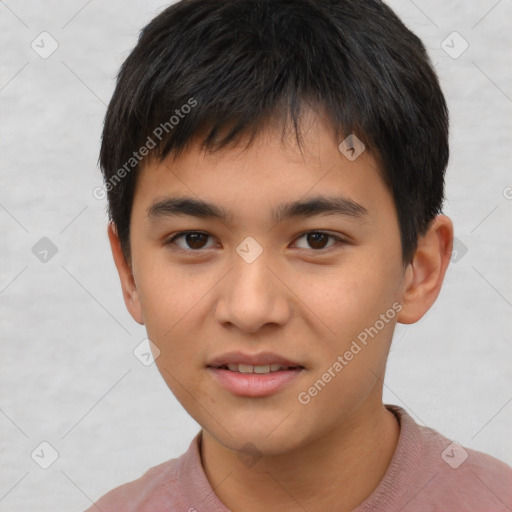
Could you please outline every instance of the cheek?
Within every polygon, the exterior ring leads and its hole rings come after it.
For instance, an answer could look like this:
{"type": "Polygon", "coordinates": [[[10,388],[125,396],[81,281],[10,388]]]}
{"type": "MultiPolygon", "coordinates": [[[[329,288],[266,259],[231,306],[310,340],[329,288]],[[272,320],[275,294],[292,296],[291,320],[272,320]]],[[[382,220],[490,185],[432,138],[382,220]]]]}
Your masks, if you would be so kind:
{"type": "Polygon", "coordinates": [[[148,261],[146,265],[142,264],[138,287],[145,323],[149,338],[157,344],[163,355],[170,350],[176,355],[182,352],[196,348],[194,342],[191,338],[192,334],[198,330],[193,327],[194,318],[198,318],[205,303],[205,299],[217,279],[207,273],[192,272],[191,267],[171,265],[167,262],[148,261]],[[178,343],[177,340],[186,340],[186,343],[178,343]]]}
{"type": "Polygon", "coordinates": [[[142,290],[141,299],[148,338],[154,342],[160,351],[156,364],[164,380],[179,402],[188,410],[193,409],[194,401],[191,397],[200,396],[202,383],[198,377],[203,364],[204,336],[201,335],[201,324],[198,320],[207,313],[204,311],[205,297],[212,286],[209,279],[198,280],[177,269],[162,271],[155,265],[155,274],[147,275],[141,284],[142,290]]]}
{"type": "Polygon", "coordinates": [[[320,285],[317,279],[315,287],[310,282],[309,295],[311,309],[318,313],[322,321],[318,325],[327,325],[329,329],[320,328],[328,333],[323,343],[317,344],[315,371],[311,378],[311,385],[320,380],[313,393],[318,392],[318,399],[313,400],[319,409],[330,408],[334,402],[343,405],[341,411],[359,401],[371,390],[377,379],[376,375],[381,375],[388,353],[399,305],[395,300],[393,291],[396,269],[391,269],[384,259],[377,260],[369,255],[366,259],[362,257],[340,268],[320,285]],[[326,380],[329,383],[322,387],[326,380]]]}
{"type": "Polygon", "coordinates": [[[328,273],[298,277],[296,281],[299,285],[299,295],[307,309],[315,313],[312,318],[316,318],[329,340],[349,340],[358,335],[361,330],[374,324],[381,314],[386,312],[393,303],[395,294],[394,290],[399,283],[393,275],[397,272],[393,270],[381,259],[372,258],[371,254],[367,255],[359,253],[356,257],[348,259],[328,273]]]}

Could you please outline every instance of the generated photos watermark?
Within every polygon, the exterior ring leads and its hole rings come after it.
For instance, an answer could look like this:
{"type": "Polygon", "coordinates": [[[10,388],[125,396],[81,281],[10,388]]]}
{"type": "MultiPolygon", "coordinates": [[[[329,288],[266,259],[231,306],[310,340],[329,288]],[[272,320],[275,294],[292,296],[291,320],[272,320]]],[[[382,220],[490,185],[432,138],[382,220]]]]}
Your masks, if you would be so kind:
{"type": "Polygon", "coordinates": [[[123,178],[139,165],[142,160],[149,155],[151,151],[157,146],[158,142],[161,142],[165,135],[169,133],[179,124],[181,120],[185,118],[198,103],[196,99],[192,97],[178,109],[175,109],[175,113],[170,117],[168,121],[161,123],[152,131],[152,134],[147,137],[146,141],[138,150],[133,152],[132,156],[109,178],[104,187],[98,186],[93,189],[93,195],[96,199],[101,200],[105,198],[107,193],[111,191],[123,178]]]}
{"type": "Polygon", "coordinates": [[[300,404],[305,405],[309,404],[313,398],[319,394],[331,380],[337,376],[354,358],[358,354],[368,345],[369,337],[372,339],[403,309],[402,303],[396,302],[384,313],[380,314],[379,319],[371,326],[366,328],[357,335],[357,340],[352,340],[350,348],[341,355],[338,355],[336,359],[330,367],[306,390],[299,393],[297,397],[300,404]]]}

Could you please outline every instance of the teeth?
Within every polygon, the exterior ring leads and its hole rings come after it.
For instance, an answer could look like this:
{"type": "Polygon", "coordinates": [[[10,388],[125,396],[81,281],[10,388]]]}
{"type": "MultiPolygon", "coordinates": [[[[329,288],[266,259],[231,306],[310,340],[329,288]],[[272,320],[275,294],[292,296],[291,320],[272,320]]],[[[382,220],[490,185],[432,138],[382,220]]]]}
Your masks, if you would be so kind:
{"type": "Polygon", "coordinates": [[[238,366],[238,371],[241,373],[253,373],[254,368],[252,365],[240,364],[238,366]]]}
{"type": "Polygon", "coordinates": [[[262,374],[271,372],[270,371],[270,365],[261,365],[257,366],[254,366],[254,373],[262,374]]]}
{"type": "Polygon", "coordinates": [[[228,369],[233,372],[237,372],[246,374],[253,373],[260,374],[264,374],[281,370],[287,370],[289,367],[282,365],[278,363],[273,363],[269,365],[260,365],[236,364],[227,364],[228,369]]]}

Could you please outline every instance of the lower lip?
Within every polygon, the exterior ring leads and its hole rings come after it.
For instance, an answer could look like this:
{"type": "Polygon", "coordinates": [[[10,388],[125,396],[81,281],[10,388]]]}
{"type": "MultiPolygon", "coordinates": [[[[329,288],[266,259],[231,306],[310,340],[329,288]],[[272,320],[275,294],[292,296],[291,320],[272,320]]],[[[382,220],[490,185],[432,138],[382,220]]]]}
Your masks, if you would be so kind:
{"type": "Polygon", "coordinates": [[[235,395],[247,397],[262,397],[271,395],[286,387],[288,385],[302,373],[303,369],[287,370],[272,372],[266,374],[246,373],[234,372],[224,369],[208,367],[208,369],[218,381],[220,385],[235,395]]]}

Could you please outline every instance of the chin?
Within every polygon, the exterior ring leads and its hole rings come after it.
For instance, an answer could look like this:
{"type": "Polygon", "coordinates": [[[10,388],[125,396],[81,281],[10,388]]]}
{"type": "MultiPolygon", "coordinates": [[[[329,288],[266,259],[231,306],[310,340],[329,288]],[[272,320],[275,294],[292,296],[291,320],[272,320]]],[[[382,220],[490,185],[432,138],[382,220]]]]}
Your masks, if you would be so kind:
{"type": "Polygon", "coordinates": [[[214,429],[204,428],[223,446],[237,452],[246,452],[250,455],[254,453],[260,456],[280,456],[300,448],[307,440],[306,426],[303,421],[288,421],[294,415],[292,414],[286,419],[286,414],[279,416],[272,414],[268,419],[262,418],[257,419],[251,418],[238,419],[238,421],[226,421],[221,425],[210,425],[214,429]]]}

